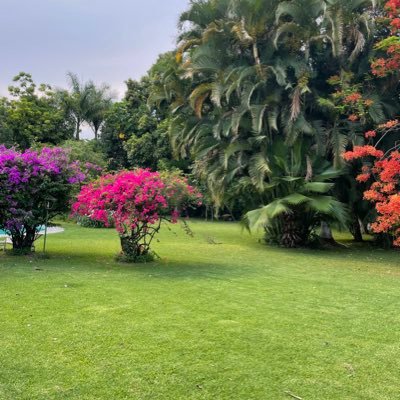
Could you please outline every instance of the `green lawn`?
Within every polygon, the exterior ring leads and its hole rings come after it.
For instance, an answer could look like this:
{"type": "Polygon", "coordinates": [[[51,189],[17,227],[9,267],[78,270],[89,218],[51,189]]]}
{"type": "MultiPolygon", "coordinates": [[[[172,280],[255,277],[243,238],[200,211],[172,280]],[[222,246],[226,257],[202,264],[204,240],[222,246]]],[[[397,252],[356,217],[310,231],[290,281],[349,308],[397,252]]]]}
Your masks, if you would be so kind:
{"type": "Polygon", "coordinates": [[[91,230],[67,224],[65,233],[48,237],[50,260],[0,256],[0,400],[30,399],[149,399],[213,399],[293,399],[288,392],[305,400],[346,399],[400,399],[400,272],[399,253],[368,248],[327,251],[285,250],[265,246],[233,224],[192,222],[195,238],[187,237],[178,226],[163,231],[154,247],[163,260],[146,266],[117,264],[113,258],[118,249],[118,238],[113,230],[91,230]]]}

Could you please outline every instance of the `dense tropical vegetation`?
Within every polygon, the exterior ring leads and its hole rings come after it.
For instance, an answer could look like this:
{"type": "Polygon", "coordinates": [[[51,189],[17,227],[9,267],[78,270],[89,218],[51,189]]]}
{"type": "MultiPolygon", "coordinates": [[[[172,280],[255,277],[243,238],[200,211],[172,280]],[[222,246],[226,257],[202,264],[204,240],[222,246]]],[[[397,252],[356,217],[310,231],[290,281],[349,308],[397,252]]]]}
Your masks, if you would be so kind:
{"type": "MultiPolygon", "coordinates": [[[[361,240],[363,231],[374,218],[371,208],[363,200],[362,189],[355,181],[356,172],[342,158],[343,153],[354,145],[365,144],[364,132],[396,115],[399,109],[398,86],[398,69],[382,80],[371,70],[370,61],[383,47],[374,45],[380,40],[397,40],[397,33],[387,39],[390,34],[383,3],[368,1],[315,0],[287,1],[261,1],[212,1],[193,2],[189,10],[181,16],[181,34],[177,50],[168,59],[169,68],[164,68],[154,86],[150,100],[164,107],[168,105],[172,116],[170,124],[171,143],[177,155],[192,160],[194,173],[204,179],[217,209],[246,200],[239,208],[248,212],[246,220],[249,226],[258,225],[266,226],[267,238],[290,247],[306,243],[319,223],[346,223],[356,240],[361,240]],[[318,161],[323,159],[329,171],[321,182],[318,161]]],[[[395,146],[392,140],[387,146],[395,146]]]]}

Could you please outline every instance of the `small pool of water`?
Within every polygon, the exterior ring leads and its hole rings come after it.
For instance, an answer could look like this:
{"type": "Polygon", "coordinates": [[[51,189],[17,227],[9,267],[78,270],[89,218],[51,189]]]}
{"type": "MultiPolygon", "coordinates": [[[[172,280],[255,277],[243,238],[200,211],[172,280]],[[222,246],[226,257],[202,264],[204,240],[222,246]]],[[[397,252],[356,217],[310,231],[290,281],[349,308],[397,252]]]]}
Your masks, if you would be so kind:
{"type": "MultiPolygon", "coordinates": [[[[9,232],[0,229],[0,236],[10,235],[9,234],[9,232]]],[[[45,226],[46,225],[43,225],[37,228],[37,232],[42,232],[42,230],[44,234],[45,226]]]]}

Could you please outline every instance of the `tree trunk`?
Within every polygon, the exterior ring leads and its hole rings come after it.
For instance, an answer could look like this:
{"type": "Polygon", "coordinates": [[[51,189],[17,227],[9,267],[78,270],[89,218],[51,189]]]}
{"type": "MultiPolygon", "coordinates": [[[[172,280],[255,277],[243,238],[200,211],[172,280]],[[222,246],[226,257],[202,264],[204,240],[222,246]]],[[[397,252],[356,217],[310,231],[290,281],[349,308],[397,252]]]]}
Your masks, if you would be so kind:
{"type": "Polygon", "coordinates": [[[143,254],[143,250],[141,247],[132,236],[121,236],[120,240],[121,244],[122,252],[127,256],[131,258],[135,258],[138,256],[143,254]]]}
{"type": "Polygon", "coordinates": [[[36,237],[36,227],[25,227],[25,233],[19,232],[12,232],[11,236],[13,245],[13,251],[24,254],[28,254],[32,252],[33,245],[35,241],[36,237]]]}
{"type": "Polygon", "coordinates": [[[321,223],[321,227],[320,238],[324,240],[325,241],[331,241],[335,240],[333,238],[332,231],[330,227],[326,222],[322,221],[321,223]]]}
{"type": "Polygon", "coordinates": [[[302,237],[299,227],[297,222],[295,213],[285,213],[283,216],[282,231],[282,235],[280,241],[281,245],[287,248],[294,248],[302,245],[307,238],[302,237]]]}
{"type": "Polygon", "coordinates": [[[344,247],[344,246],[336,241],[333,236],[332,231],[328,223],[322,220],[321,224],[321,228],[320,235],[319,237],[322,245],[325,245],[329,247],[344,247]]]}
{"type": "Polygon", "coordinates": [[[120,239],[122,253],[125,259],[131,262],[135,262],[139,259],[150,255],[150,249],[149,244],[143,243],[139,243],[139,239],[138,236],[133,234],[129,236],[121,236],[120,239]]]}
{"type": "Polygon", "coordinates": [[[81,120],[78,118],[77,117],[76,126],[75,138],[78,142],[80,139],[80,130],[81,120]]]}
{"type": "Polygon", "coordinates": [[[359,220],[356,214],[353,218],[352,228],[353,229],[351,229],[354,240],[354,241],[359,243],[363,242],[363,238],[360,221],[359,220]]]}

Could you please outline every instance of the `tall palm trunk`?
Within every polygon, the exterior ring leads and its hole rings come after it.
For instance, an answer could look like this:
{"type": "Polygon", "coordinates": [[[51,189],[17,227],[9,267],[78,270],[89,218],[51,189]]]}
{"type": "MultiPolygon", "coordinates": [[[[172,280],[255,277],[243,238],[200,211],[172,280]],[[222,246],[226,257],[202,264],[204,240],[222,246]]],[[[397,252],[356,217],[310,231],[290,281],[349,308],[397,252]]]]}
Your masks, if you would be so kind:
{"type": "Polygon", "coordinates": [[[80,139],[80,130],[81,122],[80,118],[77,118],[76,125],[76,129],[75,138],[78,142],[80,139]]]}
{"type": "Polygon", "coordinates": [[[290,248],[294,248],[302,245],[304,239],[301,234],[298,223],[296,219],[296,214],[292,212],[293,213],[286,213],[283,215],[282,234],[280,242],[283,247],[290,248]]]}

